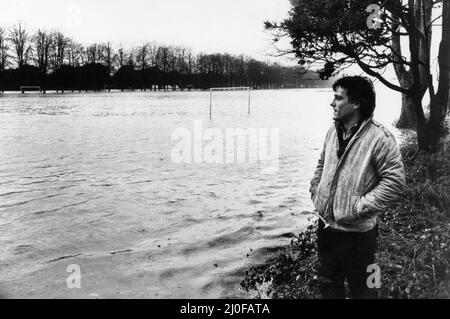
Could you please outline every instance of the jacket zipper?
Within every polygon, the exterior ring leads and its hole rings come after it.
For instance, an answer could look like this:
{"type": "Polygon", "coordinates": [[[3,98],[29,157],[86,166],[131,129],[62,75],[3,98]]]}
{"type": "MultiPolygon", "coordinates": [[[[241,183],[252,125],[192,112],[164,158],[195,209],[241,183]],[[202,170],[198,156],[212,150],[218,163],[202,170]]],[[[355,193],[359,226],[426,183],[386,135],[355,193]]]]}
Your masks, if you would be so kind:
{"type": "Polygon", "coordinates": [[[340,166],[348,152],[351,147],[354,143],[360,136],[362,133],[368,126],[372,119],[370,119],[365,123],[355,135],[347,146],[339,161],[338,161],[336,170],[332,182],[329,197],[330,201],[328,201],[328,204],[326,210],[329,214],[330,218],[334,221],[335,221],[334,210],[333,212],[332,206],[334,205],[334,201],[336,182],[340,172],[339,173],[340,166]]]}

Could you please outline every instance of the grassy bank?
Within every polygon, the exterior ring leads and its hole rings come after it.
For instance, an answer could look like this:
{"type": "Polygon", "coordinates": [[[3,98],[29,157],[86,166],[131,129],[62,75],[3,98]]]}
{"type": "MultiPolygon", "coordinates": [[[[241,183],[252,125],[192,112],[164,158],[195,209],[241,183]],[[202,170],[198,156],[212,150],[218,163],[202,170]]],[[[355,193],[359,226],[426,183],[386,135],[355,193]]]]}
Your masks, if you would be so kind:
{"type": "MultiPolygon", "coordinates": [[[[415,154],[416,149],[414,141],[406,141],[401,149],[405,165],[407,186],[406,192],[398,202],[379,218],[379,230],[378,249],[376,260],[381,269],[382,286],[379,292],[380,298],[450,298],[450,142],[448,138],[436,153],[432,154],[423,153],[415,154]]],[[[310,226],[298,237],[293,237],[290,246],[283,248],[279,254],[264,265],[252,268],[247,273],[241,285],[246,291],[255,291],[259,297],[284,298],[320,298],[316,273],[317,269],[316,224],[310,226]]]]}

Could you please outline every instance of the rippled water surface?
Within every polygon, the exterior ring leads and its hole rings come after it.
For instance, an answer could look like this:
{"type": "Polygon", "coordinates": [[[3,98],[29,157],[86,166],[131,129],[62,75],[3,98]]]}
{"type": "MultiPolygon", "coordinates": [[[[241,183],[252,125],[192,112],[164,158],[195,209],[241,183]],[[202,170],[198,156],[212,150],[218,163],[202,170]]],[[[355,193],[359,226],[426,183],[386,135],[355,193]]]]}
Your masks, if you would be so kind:
{"type": "MultiPolygon", "coordinates": [[[[271,249],[291,241],[286,234],[301,231],[310,216],[309,184],[331,117],[331,91],[320,89],[253,91],[251,101],[251,114],[247,115],[247,97],[245,92],[214,93],[213,102],[213,119],[209,120],[209,92],[164,92],[96,93],[4,95],[0,99],[0,294],[4,297],[159,298],[186,298],[247,297],[246,293],[238,288],[243,269],[268,259],[271,249]],[[170,139],[175,129],[184,128],[193,132],[195,121],[201,121],[203,128],[258,128],[279,129],[279,170],[273,173],[264,173],[264,164],[177,164],[171,160],[171,150],[178,141],[170,139]],[[69,289],[66,284],[68,265],[79,265],[81,272],[81,289],[69,289]]],[[[399,112],[400,98],[389,91],[381,91],[376,117],[389,128],[399,112]]]]}

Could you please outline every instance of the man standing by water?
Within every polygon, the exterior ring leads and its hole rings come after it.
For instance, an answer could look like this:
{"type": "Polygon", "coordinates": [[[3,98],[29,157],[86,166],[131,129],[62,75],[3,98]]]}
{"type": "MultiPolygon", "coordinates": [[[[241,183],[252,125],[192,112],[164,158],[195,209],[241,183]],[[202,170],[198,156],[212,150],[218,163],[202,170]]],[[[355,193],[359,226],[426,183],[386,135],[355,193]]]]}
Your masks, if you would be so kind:
{"type": "Polygon", "coordinates": [[[334,98],[332,102],[334,126],[329,129],[319,161],[311,183],[310,193],[316,209],[320,216],[318,234],[319,274],[319,286],[323,298],[342,298],[346,296],[344,282],[347,278],[351,298],[377,298],[377,290],[366,282],[372,271],[368,271],[375,260],[378,231],[376,214],[385,212],[404,190],[405,184],[405,173],[399,148],[392,134],[380,124],[373,120],[373,114],[375,107],[375,93],[373,85],[369,79],[358,76],[340,78],[333,86],[334,98]]]}

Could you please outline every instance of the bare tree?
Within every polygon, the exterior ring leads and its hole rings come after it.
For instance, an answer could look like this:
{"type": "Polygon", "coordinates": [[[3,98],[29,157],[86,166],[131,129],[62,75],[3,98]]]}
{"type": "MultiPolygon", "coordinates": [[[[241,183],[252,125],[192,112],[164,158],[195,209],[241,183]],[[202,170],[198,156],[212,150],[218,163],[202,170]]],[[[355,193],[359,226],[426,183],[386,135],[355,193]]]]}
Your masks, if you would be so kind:
{"type": "Polygon", "coordinates": [[[18,23],[17,25],[13,27],[10,31],[10,40],[13,46],[15,54],[15,58],[17,65],[20,70],[24,65],[27,64],[29,56],[31,52],[31,48],[30,41],[28,33],[22,23],[18,23]]]}
{"type": "Polygon", "coordinates": [[[46,74],[48,70],[49,62],[50,51],[53,43],[53,38],[51,34],[44,30],[39,29],[32,38],[32,42],[34,46],[34,50],[35,54],[34,59],[35,63],[39,70],[42,74],[46,74]]]}
{"type": "Polygon", "coordinates": [[[87,47],[80,45],[80,53],[79,57],[80,65],[84,65],[88,63],[88,58],[87,47]]]}
{"type": "Polygon", "coordinates": [[[169,72],[170,69],[169,62],[170,48],[166,46],[160,46],[158,50],[157,57],[157,65],[161,70],[165,72],[169,72]]]}
{"type": "Polygon", "coordinates": [[[51,63],[51,68],[55,71],[65,64],[67,55],[68,46],[70,42],[70,39],[60,32],[52,33],[53,40],[52,42],[50,59],[51,63]]]}
{"type": "Polygon", "coordinates": [[[68,62],[70,66],[75,67],[76,67],[84,63],[83,60],[83,46],[75,41],[70,39],[67,46],[67,52],[68,62]]]}
{"type": "Polygon", "coordinates": [[[177,48],[171,46],[169,47],[168,48],[168,60],[169,70],[170,72],[174,72],[178,70],[176,68],[177,64],[177,57],[178,51],[177,53],[177,48]]]}
{"type": "Polygon", "coordinates": [[[149,51],[150,45],[147,43],[146,43],[141,46],[137,48],[136,53],[136,58],[137,66],[139,70],[143,70],[147,68],[150,50],[149,51]]]}
{"type": "Polygon", "coordinates": [[[174,53],[176,61],[175,62],[175,70],[183,74],[187,73],[187,61],[186,61],[188,49],[184,47],[180,46],[174,48],[174,53]]]}
{"type": "Polygon", "coordinates": [[[149,43],[148,46],[149,56],[149,60],[150,66],[155,67],[157,66],[157,60],[159,48],[159,44],[153,41],[154,42],[149,43]]]}
{"type": "Polygon", "coordinates": [[[113,62],[114,60],[114,64],[116,64],[117,69],[120,69],[125,66],[127,57],[125,50],[121,44],[116,54],[113,56],[115,56],[113,62]]]}
{"type": "Polygon", "coordinates": [[[57,32],[55,35],[55,39],[54,39],[56,47],[56,53],[58,65],[60,66],[64,65],[65,61],[67,47],[70,40],[66,37],[61,32],[57,32]]]}
{"type": "Polygon", "coordinates": [[[0,72],[4,71],[5,69],[8,64],[8,60],[9,56],[8,51],[9,48],[7,42],[7,37],[5,29],[4,29],[0,27],[0,72]]]}
{"type": "Polygon", "coordinates": [[[133,50],[130,50],[129,54],[126,56],[128,56],[126,62],[127,65],[132,67],[134,68],[136,64],[134,56],[133,50]]]}
{"type": "Polygon", "coordinates": [[[191,50],[188,50],[187,54],[186,54],[187,72],[188,74],[192,74],[194,72],[195,68],[195,61],[194,56],[191,50]]]}
{"type": "Polygon", "coordinates": [[[94,43],[86,48],[86,53],[87,63],[98,63],[99,59],[99,54],[98,45],[94,43]]]}
{"type": "Polygon", "coordinates": [[[114,58],[114,54],[112,46],[110,42],[106,42],[108,43],[101,45],[102,49],[101,59],[102,61],[106,66],[108,75],[111,75],[112,70],[113,66],[114,58]]]}

